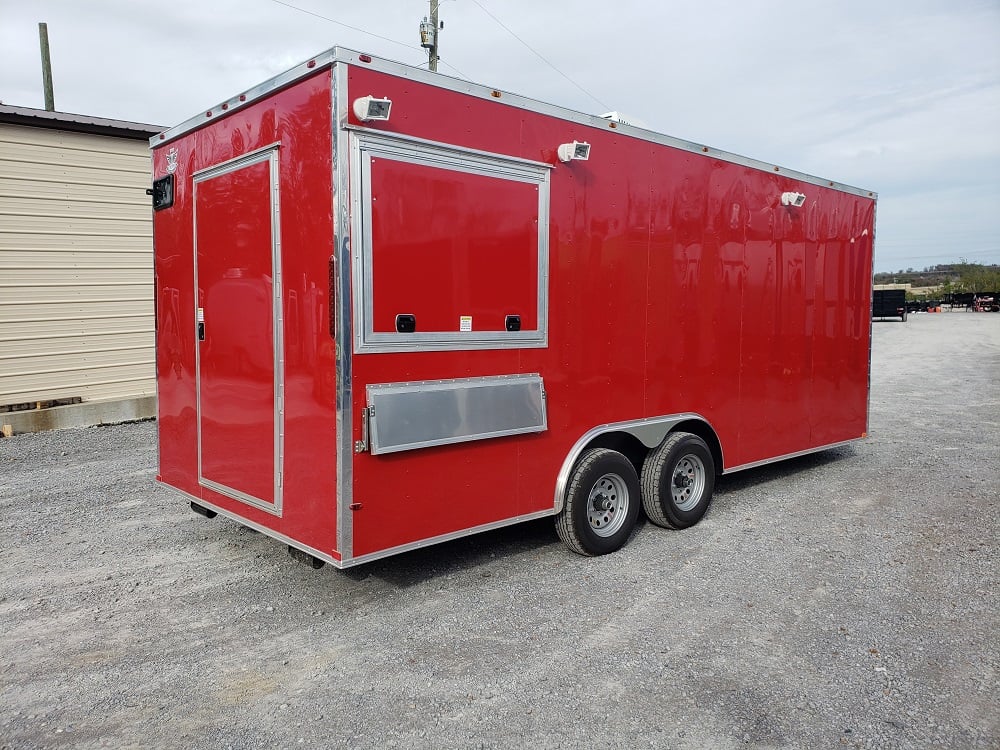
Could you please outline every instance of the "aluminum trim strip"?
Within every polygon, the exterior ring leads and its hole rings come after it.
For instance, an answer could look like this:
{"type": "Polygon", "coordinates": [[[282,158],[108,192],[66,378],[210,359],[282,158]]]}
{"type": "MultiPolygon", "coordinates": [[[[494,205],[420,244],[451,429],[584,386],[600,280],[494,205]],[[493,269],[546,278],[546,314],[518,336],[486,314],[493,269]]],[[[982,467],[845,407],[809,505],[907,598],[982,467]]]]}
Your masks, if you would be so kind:
{"type": "Polygon", "coordinates": [[[518,167],[522,168],[524,182],[537,182],[538,170],[553,170],[555,165],[525,158],[454,145],[400,133],[389,134],[369,128],[345,124],[344,129],[354,134],[356,140],[373,149],[405,161],[409,160],[418,163],[430,163],[436,159],[447,168],[489,175],[499,174],[505,178],[515,173],[518,167]],[[503,171],[496,171],[496,165],[499,161],[505,164],[503,171]]]}
{"type": "Polygon", "coordinates": [[[855,443],[866,438],[859,437],[848,440],[833,443],[786,454],[776,457],[748,463],[726,469],[722,473],[726,475],[783,461],[855,443]]]}
{"type": "Polygon", "coordinates": [[[149,139],[150,147],[153,148],[167,144],[185,134],[249,106],[261,99],[301,79],[322,71],[336,61],[338,48],[334,47],[235,96],[216,105],[149,139]],[[207,116],[207,112],[213,113],[212,117],[207,116]]]}
{"type": "Polygon", "coordinates": [[[434,545],[509,526],[554,515],[554,510],[546,509],[498,521],[405,544],[352,558],[344,558],[339,566],[344,568],[367,563],[384,558],[434,545]]]}
{"type": "Polygon", "coordinates": [[[354,313],[357,324],[354,333],[354,352],[359,353],[526,348],[544,348],[548,346],[548,300],[550,171],[546,166],[502,155],[455,149],[448,145],[413,139],[399,143],[398,139],[354,128],[351,132],[351,164],[354,177],[351,181],[354,242],[355,286],[354,313]],[[374,331],[374,294],[372,225],[371,163],[373,158],[387,159],[531,184],[538,186],[536,272],[537,329],[523,331],[431,332],[407,334],[374,331]]]}
{"type": "Polygon", "coordinates": [[[340,569],[352,567],[399,554],[501,528],[554,515],[554,510],[547,509],[526,514],[405,544],[356,557],[352,557],[344,555],[339,559],[328,553],[306,545],[271,529],[170,485],[160,482],[160,486],[242,525],[255,530],[267,536],[303,551],[340,569]]]}
{"type": "Polygon", "coordinates": [[[200,342],[197,329],[197,310],[199,303],[197,291],[199,287],[198,259],[198,235],[197,231],[198,221],[198,182],[192,181],[192,263],[194,299],[192,312],[196,327],[194,347],[195,361],[194,373],[195,377],[196,437],[197,461],[197,476],[200,482],[202,475],[202,465],[201,392],[200,342]]]}
{"type": "Polygon", "coordinates": [[[447,380],[367,385],[370,452],[377,455],[507,436],[547,431],[547,417],[543,379],[537,373],[447,380]]]}
{"type": "MultiPolygon", "coordinates": [[[[865,430],[866,435],[870,429],[871,403],[872,353],[874,324],[869,315],[869,342],[867,368],[868,366],[865,430]]],[[[875,278],[875,239],[877,224],[877,202],[873,207],[871,245],[871,284],[868,291],[868,308],[872,310],[875,278]]]]}
{"type": "Polygon", "coordinates": [[[352,137],[352,150],[357,152],[357,168],[353,172],[360,184],[354,181],[351,187],[352,195],[358,202],[354,204],[354,232],[352,236],[352,244],[355,248],[356,278],[360,278],[360,284],[356,283],[353,290],[355,306],[354,321],[355,351],[360,351],[369,330],[373,307],[374,283],[372,275],[372,248],[370,239],[372,223],[371,164],[370,154],[366,159],[364,151],[356,138],[352,137]]]}
{"type": "MultiPolygon", "coordinates": [[[[272,78],[225,102],[228,115],[275,91],[336,63],[357,65],[493,102],[500,106],[511,106],[605,131],[611,128],[611,122],[601,117],[564,108],[503,91],[500,98],[494,96],[494,88],[427,71],[401,63],[371,56],[370,62],[361,62],[359,52],[339,46],[330,49],[291,69],[272,78]]],[[[833,189],[862,197],[877,199],[876,192],[819,177],[740,155],[629,125],[615,122],[615,133],[740,165],[773,173],[803,182],[833,189]]],[[[164,145],[186,133],[213,121],[202,113],[150,139],[150,148],[164,145]]],[[[210,111],[215,112],[221,108],[221,103],[210,111]]]]}
{"type": "Polygon", "coordinates": [[[539,167],[528,170],[508,169],[500,163],[506,161],[506,157],[500,157],[489,160],[464,156],[462,161],[451,160],[443,153],[450,150],[436,146],[427,146],[425,151],[384,148],[380,146],[373,148],[366,138],[363,142],[359,137],[356,141],[364,152],[369,152],[380,158],[449,170],[531,184],[540,184],[542,171],[539,167]]]}
{"type": "Polygon", "coordinates": [[[350,146],[350,136],[343,126],[348,120],[347,71],[346,65],[335,65],[331,82],[333,172],[332,198],[334,223],[333,253],[336,276],[336,287],[329,302],[335,306],[336,459],[337,547],[342,557],[350,557],[353,549],[353,511],[349,508],[353,501],[353,443],[354,427],[353,422],[352,301],[351,288],[353,268],[358,264],[352,261],[351,219],[356,197],[351,195],[351,170],[356,168],[350,146]]]}
{"type": "Polygon", "coordinates": [[[281,517],[280,508],[276,508],[273,504],[227,485],[204,478],[199,473],[198,482],[200,486],[210,489],[220,494],[267,512],[277,517],[281,517]]]}
{"type": "Polygon", "coordinates": [[[171,485],[161,482],[160,486],[188,500],[215,512],[220,515],[261,533],[276,540],[296,548],[333,565],[338,568],[344,567],[340,560],[330,554],[301,543],[268,527],[249,520],[237,514],[171,485]]]}
{"type": "Polygon", "coordinates": [[[408,351],[429,351],[482,349],[537,348],[547,348],[547,341],[540,337],[513,339],[509,338],[514,334],[501,331],[482,331],[475,335],[457,332],[399,334],[395,333],[375,333],[367,335],[365,343],[356,346],[357,353],[374,353],[408,351]]]}
{"type": "Polygon", "coordinates": [[[564,504],[566,491],[569,481],[570,472],[584,449],[591,441],[603,434],[610,432],[625,432],[639,439],[646,447],[651,449],[659,445],[670,430],[682,422],[694,420],[702,422],[712,430],[713,434],[717,434],[709,421],[697,413],[681,413],[599,425],[589,430],[580,437],[567,454],[556,478],[554,494],[554,513],[561,512],[564,504]]]}
{"type": "Polygon", "coordinates": [[[274,463],[274,491],[276,513],[281,516],[283,504],[283,452],[285,433],[284,416],[285,412],[284,403],[285,384],[284,373],[285,358],[284,347],[283,287],[282,264],[279,155],[278,148],[280,144],[276,143],[270,153],[269,161],[271,185],[271,202],[272,224],[271,230],[272,256],[272,297],[274,368],[273,396],[275,408],[274,463]]]}
{"type": "MultiPolygon", "coordinates": [[[[159,321],[159,308],[160,300],[158,270],[155,235],[154,231],[153,238],[153,271],[154,293],[154,308],[153,312],[154,324],[154,390],[156,426],[156,471],[158,476],[162,468],[160,430],[162,423],[161,418],[159,393],[160,371],[161,373],[159,357],[160,346],[159,321]]],[[[150,174],[153,175],[154,161],[152,151],[150,157],[150,174]]]]}
{"type": "Polygon", "coordinates": [[[406,391],[415,386],[428,390],[445,390],[454,385],[459,385],[467,383],[479,383],[487,385],[502,384],[514,381],[522,381],[543,382],[540,373],[515,373],[504,375],[480,376],[468,378],[455,378],[392,382],[388,383],[371,384],[366,387],[370,390],[401,392],[406,391]]]}
{"type": "Polygon", "coordinates": [[[235,171],[270,158],[270,154],[281,146],[280,140],[211,166],[192,172],[192,180],[196,182],[222,175],[228,172],[235,171]]]}

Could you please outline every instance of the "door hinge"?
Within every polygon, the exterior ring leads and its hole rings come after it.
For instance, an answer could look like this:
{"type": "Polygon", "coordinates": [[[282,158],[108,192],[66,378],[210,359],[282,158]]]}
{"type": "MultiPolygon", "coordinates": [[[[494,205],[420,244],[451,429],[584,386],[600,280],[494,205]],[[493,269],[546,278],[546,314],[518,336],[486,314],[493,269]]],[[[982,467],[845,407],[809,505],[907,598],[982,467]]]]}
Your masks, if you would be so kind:
{"type": "Polygon", "coordinates": [[[374,415],[374,407],[368,407],[361,410],[361,439],[354,442],[354,448],[356,453],[361,453],[369,450],[369,421],[374,415]]]}

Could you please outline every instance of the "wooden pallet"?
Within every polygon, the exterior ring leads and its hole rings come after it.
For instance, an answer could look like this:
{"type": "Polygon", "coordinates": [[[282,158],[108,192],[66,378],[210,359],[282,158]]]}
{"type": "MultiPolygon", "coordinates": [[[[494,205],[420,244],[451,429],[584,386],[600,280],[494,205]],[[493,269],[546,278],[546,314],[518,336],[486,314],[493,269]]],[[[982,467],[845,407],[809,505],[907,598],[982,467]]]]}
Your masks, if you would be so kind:
{"type": "Polygon", "coordinates": [[[13,404],[0,405],[0,413],[8,413],[22,411],[46,409],[58,406],[72,405],[82,403],[82,397],[71,397],[67,398],[53,399],[13,404]]]}

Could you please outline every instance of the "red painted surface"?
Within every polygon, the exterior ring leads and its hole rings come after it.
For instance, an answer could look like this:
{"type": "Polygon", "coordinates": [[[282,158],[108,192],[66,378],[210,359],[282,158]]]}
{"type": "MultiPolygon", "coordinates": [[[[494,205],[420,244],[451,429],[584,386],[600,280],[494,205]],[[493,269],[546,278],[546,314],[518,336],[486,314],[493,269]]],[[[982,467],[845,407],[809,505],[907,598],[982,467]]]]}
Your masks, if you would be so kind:
{"type": "Polygon", "coordinates": [[[549,318],[549,346],[545,349],[356,355],[354,359],[354,413],[365,407],[364,384],[525,372],[541,372],[546,385],[549,426],[547,433],[383,456],[358,455],[354,467],[354,494],[364,505],[354,516],[355,556],[551,507],[556,476],[569,450],[579,437],[598,424],[691,411],[706,417],[720,436],[727,468],[862,436],[866,429],[871,258],[874,202],[772,173],[633,139],[606,128],[591,128],[453,92],[442,91],[359,67],[350,71],[351,89],[393,99],[393,119],[377,128],[466,147],[551,163],[549,318]],[[592,143],[589,162],[557,163],[557,145],[575,139],[592,143]],[[800,191],[810,198],[803,210],[778,206],[783,191],[800,191]],[[440,119],[441,110],[462,115],[440,119]]]}
{"type": "MultiPolygon", "coordinates": [[[[763,170],[632,138],[608,127],[583,125],[362,67],[348,70],[349,95],[392,98],[392,120],[365,127],[552,165],[549,208],[548,347],[352,355],[351,433],[340,436],[347,447],[359,438],[367,384],[538,372],[544,378],[549,428],[546,432],[378,456],[352,453],[353,482],[343,494],[352,503],[354,557],[551,508],[557,473],[575,441],[597,424],[691,411],[703,415],[718,432],[727,468],[860,437],[866,432],[873,200],[763,170]],[[556,147],[572,139],[592,143],[590,161],[557,162],[556,147]],[[778,205],[782,191],[803,192],[808,200],[799,210],[778,205]]],[[[309,546],[331,551],[335,543],[334,349],[327,328],[328,260],[333,250],[329,75],[325,71],[155,150],[155,174],[164,174],[167,149],[179,148],[178,205],[155,216],[158,296],[161,472],[163,480],[309,546]],[[190,173],[279,139],[287,394],[283,516],[276,518],[202,489],[196,481],[190,173]]],[[[499,331],[508,303],[530,305],[534,300],[530,194],[499,181],[379,159],[373,167],[376,331],[392,331],[396,313],[417,313],[419,330],[455,330],[462,307],[473,304],[476,326],[499,331]],[[513,248],[517,263],[500,263],[499,245],[513,248]],[[449,221],[438,225],[424,214],[444,209],[449,221]]]]}
{"type": "Polygon", "coordinates": [[[418,332],[458,332],[461,316],[472,316],[475,331],[504,331],[506,314],[521,315],[522,330],[537,330],[538,226],[539,192],[533,184],[378,157],[371,164],[374,331],[394,333],[397,314],[415,314],[418,332]]]}
{"type": "Polygon", "coordinates": [[[198,306],[203,311],[205,338],[199,344],[201,477],[273,505],[275,501],[275,385],[270,180],[269,163],[258,163],[199,182],[196,187],[197,221],[195,229],[197,252],[198,306]]]}
{"type": "MultiPolygon", "coordinates": [[[[166,175],[171,148],[177,153],[175,206],[153,215],[157,294],[157,367],[161,481],[223,509],[336,558],[336,514],[334,345],[329,333],[329,259],[333,252],[330,70],[323,70],[268,98],[210,121],[203,127],[153,150],[154,175],[166,175]],[[196,327],[195,323],[193,173],[280,141],[278,153],[281,222],[283,353],[285,379],[283,509],[280,517],[199,486],[195,368],[196,327]]],[[[266,429],[247,450],[260,451],[262,464],[252,471],[267,473],[272,440],[266,429]]],[[[243,321],[249,329],[260,323],[248,314],[243,321]]],[[[234,448],[232,461],[244,461],[234,448]]],[[[230,315],[243,316],[242,304],[230,315]]],[[[243,216],[245,221],[258,222],[256,216],[243,216]]]]}

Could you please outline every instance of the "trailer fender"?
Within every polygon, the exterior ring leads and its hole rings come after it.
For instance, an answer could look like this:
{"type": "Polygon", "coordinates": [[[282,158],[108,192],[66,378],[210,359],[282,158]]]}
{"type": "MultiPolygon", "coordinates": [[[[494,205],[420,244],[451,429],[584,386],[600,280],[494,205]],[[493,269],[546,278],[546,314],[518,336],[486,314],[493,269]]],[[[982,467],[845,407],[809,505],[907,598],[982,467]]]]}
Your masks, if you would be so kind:
{"type": "Polygon", "coordinates": [[[702,437],[712,450],[718,472],[724,466],[721,445],[716,433],[709,421],[697,413],[681,413],[622,422],[598,425],[585,433],[573,446],[564,460],[556,480],[554,498],[554,511],[557,515],[562,511],[565,501],[565,496],[572,470],[582,453],[590,447],[611,447],[625,454],[637,465],[637,471],[641,471],[642,459],[648,451],[660,445],[669,433],[679,428],[702,437]]]}

